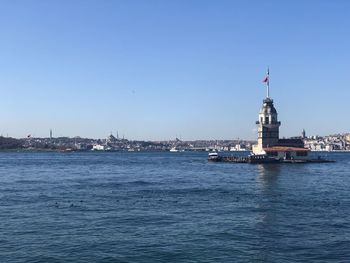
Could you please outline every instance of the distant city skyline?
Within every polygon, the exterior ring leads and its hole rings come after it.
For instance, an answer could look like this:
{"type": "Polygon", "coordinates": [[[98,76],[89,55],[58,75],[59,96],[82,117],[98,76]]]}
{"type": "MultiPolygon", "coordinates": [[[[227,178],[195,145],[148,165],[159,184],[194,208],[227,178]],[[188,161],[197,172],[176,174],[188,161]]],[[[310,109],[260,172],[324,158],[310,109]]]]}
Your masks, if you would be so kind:
{"type": "Polygon", "coordinates": [[[270,70],[270,94],[275,104],[281,124],[280,137],[299,136],[304,128],[308,135],[323,135],[350,132],[348,101],[350,97],[350,51],[350,20],[348,16],[350,2],[344,0],[332,1],[256,1],[40,1],[5,1],[1,3],[0,30],[2,38],[0,42],[0,85],[2,101],[0,105],[0,134],[21,139],[29,134],[39,137],[49,137],[51,128],[53,136],[78,136],[90,138],[106,138],[111,132],[135,140],[169,140],[179,136],[184,140],[207,139],[238,139],[255,140],[257,135],[255,122],[266,92],[263,80],[268,66],[270,70]]]}

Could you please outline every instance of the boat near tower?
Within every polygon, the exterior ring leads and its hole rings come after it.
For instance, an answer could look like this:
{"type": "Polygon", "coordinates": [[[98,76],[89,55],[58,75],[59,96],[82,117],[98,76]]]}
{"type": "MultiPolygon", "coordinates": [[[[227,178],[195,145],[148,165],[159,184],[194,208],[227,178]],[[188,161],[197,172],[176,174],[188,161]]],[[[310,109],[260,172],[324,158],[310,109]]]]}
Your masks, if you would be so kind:
{"type": "Polygon", "coordinates": [[[217,161],[243,163],[316,163],[333,162],[333,161],[317,158],[316,159],[309,157],[309,149],[304,148],[304,143],[302,139],[279,139],[279,128],[281,123],[278,119],[278,114],[273,100],[270,96],[270,81],[269,68],[267,74],[263,81],[266,85],[267,90],[266,97],[264,100],[256,122],[258,134],[257,144],[253,146],[252,151],[250,155],[241,157],[231,156],[222,156],[218,154],[209,154],[208,159],[210,161],[217,161]]]}

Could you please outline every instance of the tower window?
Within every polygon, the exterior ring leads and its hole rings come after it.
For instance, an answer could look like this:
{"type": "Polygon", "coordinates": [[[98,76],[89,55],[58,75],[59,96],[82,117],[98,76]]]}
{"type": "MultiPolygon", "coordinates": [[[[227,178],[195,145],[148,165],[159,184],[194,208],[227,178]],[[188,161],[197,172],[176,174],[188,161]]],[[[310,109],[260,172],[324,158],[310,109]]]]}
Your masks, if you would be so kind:
{"type": "Polygon", "coordinates": [[[267,115],[265,118],[265,123],[268,124],[269,122],[269,117],[267,115]]]}

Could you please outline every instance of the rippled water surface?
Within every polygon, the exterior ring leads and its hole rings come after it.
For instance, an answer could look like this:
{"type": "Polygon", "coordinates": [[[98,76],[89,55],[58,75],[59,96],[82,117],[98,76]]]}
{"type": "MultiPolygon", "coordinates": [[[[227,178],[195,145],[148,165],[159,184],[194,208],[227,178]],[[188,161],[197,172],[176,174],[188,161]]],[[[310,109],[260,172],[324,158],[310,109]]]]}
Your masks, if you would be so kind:
{"type": "Polygon", "coordinates": [[[330,164],[295,164],[261,165],[214,163],[207,162],[205,153],[25,153],[1,152],[0,160],[0,262],[350,262],[350,154],[331,154],[327,157],[338,161],[330,164]]]}

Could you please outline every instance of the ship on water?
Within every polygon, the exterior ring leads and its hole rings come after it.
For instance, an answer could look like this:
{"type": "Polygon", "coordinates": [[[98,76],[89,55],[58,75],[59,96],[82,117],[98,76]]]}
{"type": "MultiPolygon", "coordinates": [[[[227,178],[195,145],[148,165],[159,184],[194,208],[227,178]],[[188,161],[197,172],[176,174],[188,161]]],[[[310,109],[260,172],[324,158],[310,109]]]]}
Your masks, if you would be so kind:
{"type": "Polygon", "coordinates": [[[331,162],[322,158],[313,159],[309,157],[309,149],[304,148],[304,143],[302,139],[279,139],[279,128],[281,123],[278,119],[278,114],[274,104],[273,100],[270,96],[270,79],[269,68],[267,74],[263,81],[266,85],[267,90],[266,97],[263,101],[262,107],[259,113],[258,121],[256,121],[258,133],[258,140],[257,144],[253,146],[251,155],[242,157],[226,156],[222,156],[213,154],[208,156],[208,160],[213,161],[238,162],[239,163],[274,163],[278,162],[289,163],[323,162],[331,162]]]}

